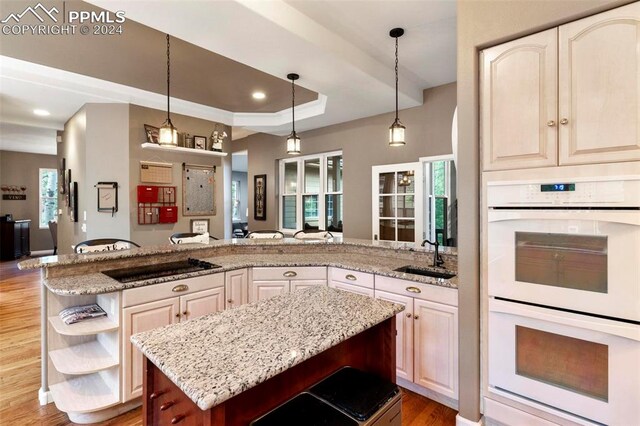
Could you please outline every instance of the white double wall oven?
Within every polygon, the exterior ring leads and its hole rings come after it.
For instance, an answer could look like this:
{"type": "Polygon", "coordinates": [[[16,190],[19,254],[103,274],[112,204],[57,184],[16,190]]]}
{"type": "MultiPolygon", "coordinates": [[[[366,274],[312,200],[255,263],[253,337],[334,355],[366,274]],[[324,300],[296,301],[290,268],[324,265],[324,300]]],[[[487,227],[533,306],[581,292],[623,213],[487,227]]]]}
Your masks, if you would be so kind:
{"type": "Polygon", "coordinates": [[[597,167],[581,166],[572,177],[570,173],[529,173],[526,180],[492,180],[486,182],[487,223],[486,272],[488,297],[488,383],[490,391],[581,423],[626,424],[640,420],[640,281],[640,163],[631,163],[624,169],[635,173],[599,176],[597,167]]]}

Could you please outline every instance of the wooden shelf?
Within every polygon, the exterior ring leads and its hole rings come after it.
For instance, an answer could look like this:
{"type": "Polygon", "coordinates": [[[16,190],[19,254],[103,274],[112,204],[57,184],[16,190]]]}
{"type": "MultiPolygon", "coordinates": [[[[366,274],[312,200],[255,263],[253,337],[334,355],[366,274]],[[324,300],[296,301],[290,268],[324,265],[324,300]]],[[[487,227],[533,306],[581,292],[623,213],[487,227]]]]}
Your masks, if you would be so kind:
{"type": "Polygon", "coordinates": [[[120,403],[117,391],[111,390],[98,373],[93,374],[80,376],[50,386],[51,393],[56,406],[59,410],[68,413],[86,413],[101,410],[120,403]]]}
{"type": "Polygon", "coordinates": [[[58,334],[74,336],[92,335],[105,332],[113,331],[118,329],[118,324],[111,319],[105,316],[106,317],[95,318],[68,325],[61,320],[59,316],[53,316],[48,318],[50,323],[58,334]]]}
{"type": "Polygon", "coordinates": [[[145,149],[157,150],[161,151],[186,153],[191,154],[209,156],[224,157],[228,155],[228,153],[196,149],[191,148],[179,147],[167,147],[152,143],[142,143],[142,148],[145,149]]]}
{"type": "Polygon", "coordinates": [[[90,342],[52,351],[49,354],[52,362],[57,371],[64,374],[75,375],[92,373],[113,367],[118,366],[119,362],[105,349],[99,341],[95,340],[90,342]]]}

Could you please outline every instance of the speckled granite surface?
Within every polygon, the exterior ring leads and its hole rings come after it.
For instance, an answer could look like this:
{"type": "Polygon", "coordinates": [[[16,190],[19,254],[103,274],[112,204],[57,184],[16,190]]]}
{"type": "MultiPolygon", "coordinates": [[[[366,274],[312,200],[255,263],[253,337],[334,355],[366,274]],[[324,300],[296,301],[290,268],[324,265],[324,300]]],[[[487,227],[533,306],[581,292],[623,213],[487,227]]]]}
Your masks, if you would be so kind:
{"type": "Polygon", "coordinates": [[[316,286],[233,309],[201,317],[196,319],[154,330],[133,335],[130,340],[202,410],[206,410],[238,394],[391,317],[405,309],[400,305],[321,286],[316,286]]]}
{"type": "MultiPolygon", "coordinates": [[[[393,271],[395,269],[411,263],[404,259],[400,259],[389,256],[374,256],[352,253],[320,253],[316,254],[240,254],[202,258],[200,259],[223,266],[221,268],[127,283],[121,283],[101,273],[87,274],[45,279],[44,283],[53,293],[62,295],[97,294],[111,292],[197,276],[204,275],[249,267],[306,266],[331,266],[338,267],[424,283],[453,288],[457,288],[457,276],[450,280],[445,280],[393,271]]],[[[415,265],[423,267],[426,265],[415,265]]]]}
{"type": "MultiPolygon", "coordinates": [[[[207,251],[217,248],[222,249],[236,247],[280,247],[284,250],[288,247],[333,246],[337,248],[350,247],[373,248],[403,251],[412,251],[430,253],[431,247],[422,248],[418,244],[402,242],[392,242],[352,239],[335,238],[327,241],[301,240],[290,238],[280,240],[258,239],[235,239],[211,241],[211,244],[198,244],[145,246],[128,250],[82,254],[73,254],[41,257],[23,261],[18,264],[19,268],[23,270],[69,265],[76,265],[102,261],[137,258],[162,254],[188,252],[190,256],[199,257],[198,252],[207,251]]],[[[444,247],[441,252],[447,254],[456,254],[456,249],[444,247]]]]}

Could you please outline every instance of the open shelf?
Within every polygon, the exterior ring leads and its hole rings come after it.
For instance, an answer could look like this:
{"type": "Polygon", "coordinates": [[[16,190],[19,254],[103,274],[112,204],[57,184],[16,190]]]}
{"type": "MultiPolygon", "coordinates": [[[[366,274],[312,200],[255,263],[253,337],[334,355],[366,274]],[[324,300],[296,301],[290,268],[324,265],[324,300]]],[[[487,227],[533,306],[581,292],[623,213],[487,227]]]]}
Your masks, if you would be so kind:
{"type": "Polygon", "coordinates": [[[105,332],[113,331],[118,329],[118,324],[111,319],[105,316],[105,317],[94,318],[68,325],[61,320],[59,316],[53,316],[48,318],[50,323],[58,334],[72,336],[92,335],[105,332]]]}
{"type": "Polygon", "coordinates": [[[68,413],[88,413],[104,409],[119,403],[118,393],[109,387],[98,373],[80,376],[50,386],[51,393],[56,406],[59,410],[68,413]]]}
{"type": "Polygon", "coordinates": [[[89,342],[57,350],[51,351],[49,355],[54,366],[58,372],[70,375],[75,375],[92,373],[117,366],[119,363],[102,345],[98,340],[89,342]]]}
{"type": "Polygon", "coordinates": [[[142,148],[147,149],[163,151],[170,152],[176,152],[192,154],[199,155],[211,156],[224,157],[229,154],[222,152],[211,151],[191,148],[179,147],[167,147],[152,143],[142,143],[142,148]]]}

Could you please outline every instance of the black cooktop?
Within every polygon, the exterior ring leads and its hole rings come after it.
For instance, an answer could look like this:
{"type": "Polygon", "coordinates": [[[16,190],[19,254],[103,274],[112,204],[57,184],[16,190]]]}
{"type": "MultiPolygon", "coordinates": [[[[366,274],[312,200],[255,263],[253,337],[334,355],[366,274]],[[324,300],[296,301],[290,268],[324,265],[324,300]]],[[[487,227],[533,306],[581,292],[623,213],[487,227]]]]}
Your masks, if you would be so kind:
{"type": "Polygon", "coordinates": [[[122,283],[126,283],[187,273],[211,269],[221,268],[222,266],[196,259],[191,258],[181,261],[162,263],[137,267],[132,267],[102,271],[102,273],[122,283]]]}

